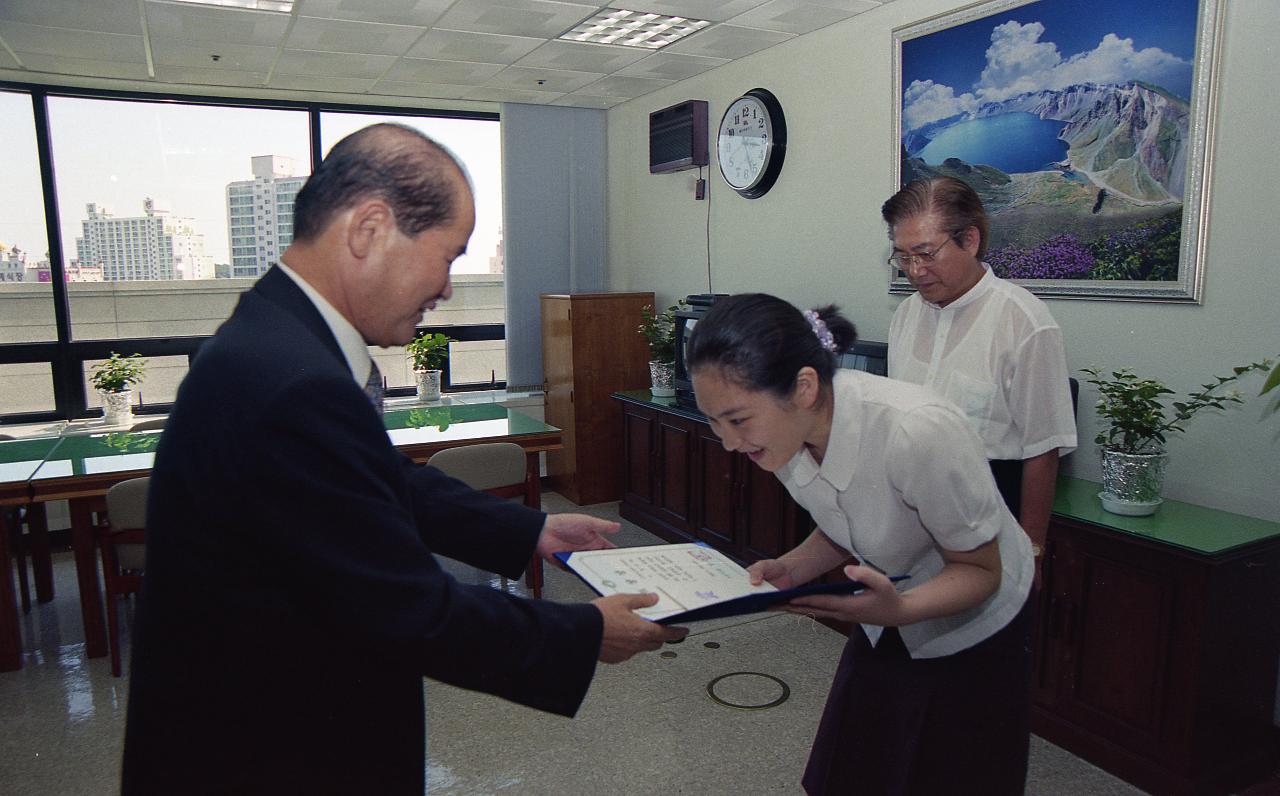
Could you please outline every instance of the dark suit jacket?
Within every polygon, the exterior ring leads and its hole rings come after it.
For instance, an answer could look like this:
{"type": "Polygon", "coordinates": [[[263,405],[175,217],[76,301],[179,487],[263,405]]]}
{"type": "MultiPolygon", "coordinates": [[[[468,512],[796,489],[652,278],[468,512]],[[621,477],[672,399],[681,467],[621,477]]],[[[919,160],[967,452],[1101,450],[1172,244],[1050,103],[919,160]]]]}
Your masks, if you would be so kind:
{"type": "Polygon", "coordinates": [[[124,793],[422,793],[424,778],[423,676],[565,715],[575,713],[593,674],[603,626],[596,608],[517,599],[488,587],[460,585],[439,568],[434,552],[517,578],[530,557],[545,515],[471,490],[434,469],[415,465],[396,451],[319,313],[287,275],[274,268],[243,296],[233,315],[199,352],[179,392],[153,468],[148,513],[147,571],[136,622],[123,770],[124,793]]]}

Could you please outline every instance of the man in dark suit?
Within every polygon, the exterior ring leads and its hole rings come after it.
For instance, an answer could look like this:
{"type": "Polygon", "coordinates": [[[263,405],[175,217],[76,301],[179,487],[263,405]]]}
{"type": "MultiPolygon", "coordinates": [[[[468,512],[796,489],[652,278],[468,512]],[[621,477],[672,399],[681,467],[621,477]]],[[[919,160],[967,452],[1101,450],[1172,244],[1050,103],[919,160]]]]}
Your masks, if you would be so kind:
{"type": "Polygon", "coordinates": [[[394,449],[362,384],[377,380],[366,345],[402,345],[412,338],[423,313],[450,296],[449,265],[463,252],[474,225],[474,200],[462,169],[445,150],[409,128],[377,124],[337,144],[296,198],[294,242],[276,266],[243,296],[234,313],[197,355],[178,395],[154,464],[148,511],[147,573],[138,611],[122,776],[124,793],[422,793],[424,781],[423,676],[570,716],[585,696],[597,660],[616,663],[684,634],[640,619],[632,610],[655,603],[655,595],[619,595],[572,606],[520,599],[487,587],[460,585],[439,568],[436,552],[517,578],[532,554],[604,547],[616,524],[581,515],[548,515],[474,491],[432,468],[414,465],[394,449]]]}

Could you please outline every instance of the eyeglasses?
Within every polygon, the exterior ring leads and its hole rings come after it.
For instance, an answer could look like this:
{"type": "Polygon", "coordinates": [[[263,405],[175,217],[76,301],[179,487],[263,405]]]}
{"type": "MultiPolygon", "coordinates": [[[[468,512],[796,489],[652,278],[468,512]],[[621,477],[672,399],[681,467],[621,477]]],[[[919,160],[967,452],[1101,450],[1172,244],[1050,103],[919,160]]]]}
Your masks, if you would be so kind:
{"type": "Polygon", "coordinates": [[[933,263],[937,255],[948,243],[953,241],[954,237],[949,237],[933,251],[914,254],[896,254],[888,258],[887,263],[891,266],[903,271],[920,264],[927,265],[933,263]]]}

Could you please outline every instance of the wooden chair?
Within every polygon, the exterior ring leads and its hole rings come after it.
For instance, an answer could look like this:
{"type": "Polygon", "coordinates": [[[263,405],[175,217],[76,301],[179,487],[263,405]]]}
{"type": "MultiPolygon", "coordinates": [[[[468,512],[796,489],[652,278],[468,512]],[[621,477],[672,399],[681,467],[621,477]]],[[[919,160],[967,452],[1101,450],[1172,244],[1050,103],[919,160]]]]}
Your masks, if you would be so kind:
{"type": "MultiPolygon", "coordinates": [[[[21,607],[24,614],[31,611],[31,588],[28,575],[27,560],[28,546],[22,529],[29,524],[31,506],[14,506],[1,509],[6,512],[6,522],[10,535],[10,547],[17,566],[21,607]]],[[[0,433],[0,440],[14,440],[13,436],[0,433]]]]}
{"type": "Polygon", "coordinates": [[[111,487],[106,496],[106,520],[98,525],[98,539],[101,552],[112,674],[118,678],[121,673],[121,656],[117,604],[117,597],[139,592],[145,569],[145,538],[147,493],[149,485],[149,477],[140,477],[121,482],[111,487]]]}
{"type": "MultiPolygon", "coordinates": [[[[529,472],[525,451],[515,443],[499,442],[468,445],[446,449],[431,456],[427,463],[475,489],[506,498],[519,498],[527,506],[539,510],[541,506],[540,487],[536,472],[529,472]]],[[[526,571],[526,584],[535,598],[540,598],[543,579],[541,559],[535,553],[526,571]]]]}

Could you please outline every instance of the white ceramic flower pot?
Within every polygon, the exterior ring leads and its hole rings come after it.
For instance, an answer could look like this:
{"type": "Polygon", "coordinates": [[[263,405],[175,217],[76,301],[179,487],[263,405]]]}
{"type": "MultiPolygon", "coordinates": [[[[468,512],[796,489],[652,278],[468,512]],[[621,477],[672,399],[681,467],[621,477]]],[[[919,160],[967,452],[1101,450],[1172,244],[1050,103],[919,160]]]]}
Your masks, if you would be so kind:
{"type": "Polygon", "coordinates": [[[674,383],[674,363],[655,361],[649,361],[651,381],[651,394],[656,397],[671,397],[675,396],[674,383]]]}
{"type": "Polygon", "coordinates": [[[121,426],[130,424],[133,416],[132,407],[133,389],[116,392],[98,391],[102,401],[104,421],[107,426],[121,426]]]}
{"type": "Polygon", "coordinates": [[[417,399],[424,401],[432,401],[439,400],[441,395],[441,370],[428,370],[426,371],[415,371],[416,381],[417,399]]]}

